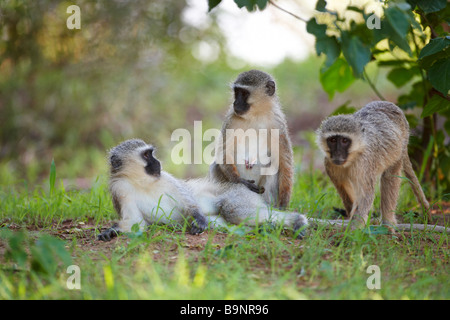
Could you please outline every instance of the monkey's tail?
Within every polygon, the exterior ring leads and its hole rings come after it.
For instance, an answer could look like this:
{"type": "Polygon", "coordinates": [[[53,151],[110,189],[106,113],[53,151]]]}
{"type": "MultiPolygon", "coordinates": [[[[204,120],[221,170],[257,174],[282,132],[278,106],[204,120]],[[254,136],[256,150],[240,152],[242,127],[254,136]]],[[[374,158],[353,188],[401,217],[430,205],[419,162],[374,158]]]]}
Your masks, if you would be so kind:
{"type": "MultiPolygon", "coordinates": [[[[429,225],[417,224],[398,224],[393,227],[394,231],[395,230],[412,232],[413,230],[428,231],[432,231],[442,233],[450,233],[450,228],[443,226],[434,225],[428,224],[429,225]]],[[[312,218],[308,218],[309,224],[313,227],[317,227],[320,225],[325,225],[325,228],[328,229],[344,230],[352,222],[349,220],[332,220],[312,218]]],[[[351,226],[352,229],[357,228],[351,226]]]]}
{"type": "Polygon", "coordinates": [[[429,221],[431,221],[431,214],[430,205],[426,198],[422,189],[419,181],[412,167],[412,165],[406,150],[403,159],[403,169],[406,177],[409,181],[413,190],[415,196],[418,202],[422,204],[424,212],[428,214],[429,221]]]}

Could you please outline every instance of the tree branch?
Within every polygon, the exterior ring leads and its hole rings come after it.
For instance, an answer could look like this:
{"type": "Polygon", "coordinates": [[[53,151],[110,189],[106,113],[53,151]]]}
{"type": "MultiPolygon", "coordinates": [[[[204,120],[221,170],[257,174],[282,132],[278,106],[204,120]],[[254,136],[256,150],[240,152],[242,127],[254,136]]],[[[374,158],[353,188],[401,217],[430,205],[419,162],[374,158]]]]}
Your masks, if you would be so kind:
{"type": "Polygon", "coordinates": [[[367,81],[369,85],[375,93],[381,100],[386,101],[386,100],[381,94],[375,86],[371,81],[368,76],[365,70],[364,69],[363,74],[367,81]]]}
{"type": "Polygon", "coordinates": [[[301,16],[298,16],[282,8],[277,5],[271,0],[269,0],[269,3],[278,9],[296,18],[297,19],[302,21],[306,23],[307,22],[309,21],[305,19],[300,17],[301,16]]]}

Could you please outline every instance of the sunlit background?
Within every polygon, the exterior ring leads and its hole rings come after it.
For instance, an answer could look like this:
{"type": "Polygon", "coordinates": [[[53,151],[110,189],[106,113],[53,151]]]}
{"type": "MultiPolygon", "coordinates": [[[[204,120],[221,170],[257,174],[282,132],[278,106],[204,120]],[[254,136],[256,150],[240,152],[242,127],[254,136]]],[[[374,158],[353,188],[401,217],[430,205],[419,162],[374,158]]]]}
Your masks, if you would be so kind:
{"type": "MultiPolygon", "coordinates": [[[[313,36],[306,33],[306,23],[270,5],[265,11],[249,13],[245,8],[239,9],[232,0],[225,0],[208,14],[207,0],[180,0],[132,1],[121,0],[75,1],[81,10],[81,30],[69,30],[66,26],[70,1],[38,0],[34,1],[5,1],[0,4],[0,55],[0,172],[3,182],[22,180],[32,184],[47,178],[52,158],[56,163],[57,177],[69,186],[86,188],[98,177],[107,175],[106,151],[125,139],[138,137],[156,145],[165,169],[180,177],[195,177],[206,173],[209,165],[175,165],[170,158],[171,149],[177,143],[169,139],[176,128],[184,128],[193,133],[194,121],[202,121],[202,129],[220,128],[222,119],[231,101],[229,85],[241,71],[257,68],[273,74],[277,81],[278,93],[287,117],[294,146],[298,170],[320,163],[315,156],[313,132],[325,116],[344,103],[359,107],[376,97],[367,84],[358,80],[344,94],[336,94],[331,101],[321,87],[318,77],[323,58],[315,56],[313,36]]],[[[306,20],[314,14],[315,1],[297,0],[280,0],[275,3],[306,20]]],[[[394,100],[401,92],[384,82],[383,71],[369,64],[366,69],[386,97],[394,100]]],[[[344,8],[349,1],[327,1],[330,8],[344,8]]],[[[377,10],[378,1],[351,1],[355,3],[368,3],[367,10],[377,10]]]]}

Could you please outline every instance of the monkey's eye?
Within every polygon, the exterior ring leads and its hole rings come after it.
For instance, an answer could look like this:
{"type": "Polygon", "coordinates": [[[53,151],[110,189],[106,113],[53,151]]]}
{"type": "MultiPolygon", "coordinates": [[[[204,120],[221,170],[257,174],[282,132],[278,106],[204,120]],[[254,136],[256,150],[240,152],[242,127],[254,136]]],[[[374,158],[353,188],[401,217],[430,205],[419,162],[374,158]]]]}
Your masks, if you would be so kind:
{"type": "Polygon", "coordinates": [[[346,138],[342,138],[342,142],[343,144],[347,144],[349,141],[350,140],[346,138]]]}
{"type": "Polygon", "coordinates": [[[151,159],[153,150],[149,149],[145,151],[144,151],[142,155],[145,160],[149,160],[151,159]]]}
{"type": "Polygon", "coordinates": [[[235,88],[235,97],[236,99],[241,98],[246,101],[248,98],[250,94],[249,91],[246,90],[241,88],[235,88]]]}
{"type": "Polygon", "coordinates": [[[334,137],[333,137],[328,140],[332,143],[336,143],[337,141],[338,140],[334,137]]]}

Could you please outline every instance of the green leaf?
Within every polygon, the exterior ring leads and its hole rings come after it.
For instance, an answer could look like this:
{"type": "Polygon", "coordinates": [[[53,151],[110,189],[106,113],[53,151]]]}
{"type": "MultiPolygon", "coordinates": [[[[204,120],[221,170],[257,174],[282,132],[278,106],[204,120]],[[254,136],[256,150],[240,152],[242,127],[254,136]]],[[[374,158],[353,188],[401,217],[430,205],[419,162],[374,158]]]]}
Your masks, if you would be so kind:
{"type": "Polygon", "coordinates": [[[326,12],[326,8],[325,8],[327,3],[326,2],[325,0],[319,0],[316,5],[315,9],[320,12],[326,12]]]}
{"type": "Polygon", "coordinates": [[[438,112],[443,111],[450,107],[450,101],[447,100],[436,94],[428,101],[428,102],[426,106],[425,106],[421,115],[421,118],[424,118],[438,112]]]}
{"type": "Polygon", "coordinates": [[[417,0],[413,1],[408,1],[415,4],[419,6],[424,12],[426,14],[439,11],[445,8],[447,4],[447,0],[417,0]]]}
{"type": "Polygon", "coordinates": [[[404,85],[410,81],[416,75],[420,75],[420,70],[418,67],[414,67],[409,69],[404,67],[398,67],[400,68],[395,68],[391,70],[387,76],[388,79],[398,88],[402,87],[404,85]]]}
{"type": "Polygon", "coordinates": [[[50,170],[49,182],[50,188],[50,194],[53,194],[55,188],[56,172],[56,168],[55,163],[53,158],[51,163],[50,170]]]}
{"type": "Polygon", "coordinates": [[[429,80],[432,86],[437,90],[443,94],[446,95],[450,94],[450,59],[443,59],[436,62],[429,68],[428,73],[429,80]]]}
{"type": "Polygon", "coordinates": [[[344,114],[352,114],[358,110],[355,107],[349,106],[350,100],[349,100],[344,103],[344,104],[340,106],[332,112],[329,116],[339,115],[344,114]]]}
{"type": "Polygon", "coordinates": [[[54,275],[58,266],[58,263],[61,262],[67,265],[72,264],[72,259],[70,254],[65,248],[65,242],[61,240],[48,235],[41,235],[35,244],[30,250],[32,254],[31,261],[31,269],[36,272],[43,274],[50,275],[54,275]]]}
{"type": "Polygon", "coordinates": [[[385,9],[385,19],[382,24],[381,32],[386,35],[390,41],[410,55],[412,54],[412,52],[406,37],[413,19],[413,16],[404,11],[397,6],[392,6],[385,9]]]}
{"type": "Polygon", "coordinates": [[[234,0],[234,1],[240,9],[241,8],[246,7],[246,9],[250,12],[256,10],[256,6],[257,7],[261,10],[262,10],[266,7],[269,0],[234,0]]]}
{"type": "Polygon", "coordinates": [[[364,70],[364,68],[371,58],[371,52],[369,47],[365,44],[357,37],[353,35],[346,31],[343,31],[341,35],[342,37],[342,50],[345,58],[349,64],[351,66],[355,76],[361,78],[364,70]]]}
{"type": "Polygon", "coordinates": [[[246,7],[248,11],[252,11],[253,9],[253,1],[245,0],[234,0],[234,1],[240,9],[241,8],[246,7]]]}
{"type": "Polygon", "coordinates": [[[8,240],[8,249],[6,250],[4,255],[5,259],[10,260],[17,264],[19,267],[24,268],[26,267],[26,263],[28,259],[28,256],[26,252],[24,243],[26,239],[24,232],[12,232],[8,229],[4,229],[0,234],[0,238],[4,238],[8,240]]]}
{"type": "Polygon", "coordinates": [[[340,51],[340,46],[335,36],[331,36],[333,37],[328,37],[320,39],[317,39],[316,44],[316,48],[317,54],[323,53],[326,55],[326,59],[325,63],[326,67],[328,67],[332,65],[340,55],[341,49],[340,51]]]}
{"type": "Polygon", "coordinates": [[[220,4],[221,0],[208,0],[208,12],[209,12],[219,4],[220,4]]]}
{"type": "Polygon", "coordinates": [[[424,86],[421,80],[413,84],[412,88],[408,94],[400,95],[398,99],[397,103],[400,108],[404,110],[411,109],[417,106],[422,107],[425,95],[425,91],[424,86]]]}
{"type": "Polygon", "coordinates": [[[421,51],[419,55],[419,63],[421,67],[425,69],[429,69],[437,60],[443,59],[450,58],[450,36],[443,38],[436,38],[431,40],[421,51]]]}
{"type": "Polygon", "coordinates": [[[408,18],[403,11],[402,11],[397,7],[390,7],[385,10],[385,14],[387,19],[393,28],[394,31],[400,36],[404,37],[407,33],[409,29],[410,25],[410,22],[408,18]]]}
{"type": "Polygon", "coordinates": [[[450,46],[450,36],[446,36],[448,37],[431,39],[429,43],[422,49],[419,55],[419,59],[423,59],[425,57],[439,53],[439,52],[444,50],[450,46]]]}
{"type": "Polygon", "coordinates": [[[323,38],[328,36],[326,34],[327,26],[326,24],[318,24],[316,20],[317,19],[313,17],[307,22],[306,27],[307,32],[314,35],[317,38],[323,38]]]}
{"type": "Polygon", "coordinates": [[[320,75],[320,81],[324,90],[328,93],[330,100],[334,95],[335,91],[342,92],[346,90],[353,82],[355,79],[350,68],[348,63],[342,58],[338,58],[329,68],[322,68],[320,75]]]}
{"type": "Polygon", "coordinates": [[[450,120],[447,120],[444,125],[444,127],[448,135],[449,134],[450,136],[450,120]]]}
{"type": "Polygon", "coordinates": [[[255,2],[256,4],[259,9],[260,10],[266,9],[265,8],[267,5],[269,1],[270,0],[256,0],[255,2]]]}
{"type": "Polygon", "coordinates": [[[140,228],[140,224],[138,223],[136,223],[132,225],[131,230],[132,233],[139,233],[141,231],[140,228]]]}
{"type": "Polygon", "coordinates": [[[318,24],[314,17],[307,22],[306,31],[316,36],[316,40],[315,46],[318,57],[323,52],[326,56],[326,61],[325,63],[326,67],[331,66],[334,62],[340,55],[340,47],[338,42],[335,36],[330,37],[326,35],[327,25],[322,24],[318,24]]]}

